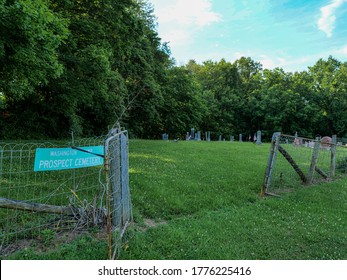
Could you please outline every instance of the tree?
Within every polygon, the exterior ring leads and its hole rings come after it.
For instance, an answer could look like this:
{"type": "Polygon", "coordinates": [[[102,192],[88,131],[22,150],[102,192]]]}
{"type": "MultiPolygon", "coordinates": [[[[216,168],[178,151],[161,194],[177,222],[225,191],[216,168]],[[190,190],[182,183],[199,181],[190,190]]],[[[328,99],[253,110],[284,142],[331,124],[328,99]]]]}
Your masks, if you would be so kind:
{"type": "Polygon", "coordinates": [[[207,101],[208,107],[206,116],[203,120],[201,127],[206,131],[211,131],[213,137],[217,137],[221,134],[228,135],[232,134],[236,129],[238,121],[238,116],[235,112],[239,111],[240,99],[238,93],[240,81],[236,66],[222,59],[218,62],[206,61],[198,67],[194,61],[190,61],[185,67],[192,73],[192,77],[201,85],[203,99],[207,101]]]}
{"type": "Polygon", "coordinates": [[[64,42],[68,36],[69,32],[67,27],[68,21],[60,15],[52,11],[49,7],[49,1],[41,0],[36,1],[24,0],[7,1],[3,0],[0,3],[0,88],[3,110],[6,112],[6,119],[0,119],[0,134],[2,138],[7,137],[28,137],[28,133],[39,135],[45,131],[39,127],[41,126],[37,119],[37,114],[38,104],[41,103],[40,98],[37,94],[36,89],[46,86],[50,80],[60,77],[63,73],[64,69],[58,57],[58,49],[64,42]],[[24,132],[23,127],[27,127],[24,132]]]}
{"type": "Polygon", "coordinates": [[[329,135],[333,134],[344,135],[347,133],[347,122],[344,116],[347,108],[346,79],[347,75],[346,70],[346,63],[343,64],[339,61],[331,56],[327,60],[319,59],[313,67],[309,67],[309,72],[313,80],[313,86],[317,97],[317,103],[320,109],[319,115],[318,132],[322,135],[329,135]]]}
{"type": "Polygon", "coordinates": [[[166,68],[171,64],[167,46],[161,43],[155,30],[154,18],[149,3],[142,1],[124,0],[120,1],[106,0],[94,1],[86,0],[74,1],[66,0],[38,1],[18,0],[5,2],[1,0],[2,16],[1,28],[2,40],[0,45],[1,65],[1,79],[0,90],[3,110],[10,111],[11,117],[1,124],[8,129],[8,137],[20,137],[13,134],[10,128],[20,126],[21,130],[12,131],[31,137],[66,137],[72,129],[76,135],[93,135],[103,133],[116,122],[128,127],[132,132],[140,137],[149,137],[156,134],[156,125],[160,120],[158,109],[161,105],[161,86],[166,68]],[[9,21],[13,16],[14,22],[9,21]]]}
{"type": "Polygon", "coordinates": [[[51,78],[56,78],[62,75],[63,71],[63,67],[58,58],[57,51],[58,47],[64,42],[68,35],[67,20],[52,11],[49,7],[49,2],[44,0],[31,1],[29,0],[23,0],[9,1],[1,0],[0,3],[0,76],[0,90],[4,95],[7,102],[15,102],[26,97],[34,92],[35,87],[46,85],[51,78]]]}
{"type": "Polygon", "coordinates": [[[165,101],[161,109],[162,128],[161,131],[169,134],[174,137],[179,137],[183,138],[186,132],[193,127],[196,129],[202,129],[202,122],[208,113],[208,109],[206,101],[203,97],[200,85],[192,78],[188,70],[184,67],[174,67],[168,70],[165,86],[163,88],[163,97],[165,101]]]}

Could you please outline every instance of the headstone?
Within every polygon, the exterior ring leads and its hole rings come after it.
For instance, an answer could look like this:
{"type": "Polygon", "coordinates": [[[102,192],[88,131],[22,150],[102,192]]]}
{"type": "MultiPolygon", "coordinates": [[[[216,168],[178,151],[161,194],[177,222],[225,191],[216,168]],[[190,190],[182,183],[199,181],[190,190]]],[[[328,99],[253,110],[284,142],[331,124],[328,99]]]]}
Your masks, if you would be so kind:
{"type": "Polygon", "coordinates": [[[230,136],[230,142],[234,142],[234,136],[230,136]]]}
{"type": "Polygon", "coordinates": [[[242,139],[242,134],[239,134],[239,142],[243,142],[242,139]]]}
{"type": "Polygon", "coordinates": [[[199,130],[196,134],[196,138],[194,138],[198,141],[201,141],[201,133],[199,130]]]}
{"type": "Polygon", "coordinates": [[[210,136],[210,131],[206,132],[205,133],[206,137],[206,141],[211,141],[210,136]]]}
{"type": "Polygon", "coordinates": [[[294,142],[293,144],[297,146],[301,146],[303,143],[302,142],[302,138],[298,137],[298,133],[296,131],[295,135],[294,142]]]}
{"type": "Polygon", "coordinates": [[[186,135],[186,140],[190,140],[190,135],[188,131],[186,135]]]}
{"type": "Polygon", "coordinates": [[[162,140],[168,141],[167,140],[169,139],[169,135],[167,133],[163,133],[165,134],[162,134],[162,140]]]}
{"type": "Polygon", "coordinates": [[[190,139],[193,140],[195,139],[195,129],[193,128],[191,128],[191,132],[190,139]]]}
{"type": "Polygon", "coordinates": [[[261,132],[259,129],[257,132],[256,140],[256,144],[258,144],[258,145],[262,144],[261,139],[261,132]]]}
{"type": "Polygon", "coordinates": [[[328,136],[323,136],[325,137],[322,137],[320,141],[321,141],[321,147],[326,149],[330,149],[331,148],[332,138],[328,136]]]}

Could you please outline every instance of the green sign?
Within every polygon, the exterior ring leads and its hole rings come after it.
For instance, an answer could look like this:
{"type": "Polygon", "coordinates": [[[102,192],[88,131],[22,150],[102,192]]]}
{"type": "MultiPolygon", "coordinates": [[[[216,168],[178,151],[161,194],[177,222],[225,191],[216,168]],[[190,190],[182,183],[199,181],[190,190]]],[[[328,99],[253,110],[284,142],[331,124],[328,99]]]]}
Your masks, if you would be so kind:
{"type": "Polygon", "coordinates": [[[95,166],[102,165],[104,161],[103,155],[104,155],[104,146],[89,146],[87,147],[58,148],[37,148],[35,156],[34,171],[47,171],[60,170],[80,168],[90,167],[95,166]]]}

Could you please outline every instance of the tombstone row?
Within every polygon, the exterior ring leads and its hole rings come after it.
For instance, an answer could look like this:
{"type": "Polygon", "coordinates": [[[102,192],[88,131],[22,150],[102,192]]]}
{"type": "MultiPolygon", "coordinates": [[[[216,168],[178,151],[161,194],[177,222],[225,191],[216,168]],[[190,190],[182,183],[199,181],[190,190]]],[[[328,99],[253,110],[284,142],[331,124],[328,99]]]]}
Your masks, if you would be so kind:
{"type": "MultiPolygon", "coordinates": [[[[191,131],[186,133],[186,137],[185,137],[187,141],[192,140],[199,141],[203,140],[201,138],[201,132],[199,131],[196,132],[194,128],[191,128],[191,131]]],[[[262,144],[261,139],[261,132],[259,129],[254,135],[252,140],[251,135],[250,136],[249,134],[248,141],[254,141],[252,142],[258,144],[262,144]]],[[[205,140],[207,141],[211,141],[211,133],[212,132],[208,131],[206,132],[205,133],[205,140]]],[[[169,139],[169,135],[167,133],[163,133],[165,134],[162,134],[162,139],[167,141],[169,139]]],[[[221,141],[225,141],[225,138],[222,138],[222,134],[219,134],[218,140],[221,141]]],[[[243,142],[243,135],[241,134],[239,134],[239,142],[243,142]]],[[[234,142],[235,140],[234,136],[230,136],[230,142],[234,142]]]]}
{"type": "Polygon", "coordinates": [[[255,134],[254,132],[253,139],[251,134],[248,135],[248,139],[246,136],[246,140],[243,135],[244,134],[239,134],[239,142],[243,142],[244,139],[249,142],[252,142],[259,145],[262,144],[262,134],[260,130],[258,130],[255,134]]]}

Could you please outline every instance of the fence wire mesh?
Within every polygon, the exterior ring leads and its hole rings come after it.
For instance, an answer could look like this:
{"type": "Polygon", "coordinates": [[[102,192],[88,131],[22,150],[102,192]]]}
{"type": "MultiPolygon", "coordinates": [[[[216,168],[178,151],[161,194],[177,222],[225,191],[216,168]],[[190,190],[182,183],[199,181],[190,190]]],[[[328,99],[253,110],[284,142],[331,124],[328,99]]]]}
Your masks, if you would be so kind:
{"type": "Polygon", "coordinates": [[[281,194],[292,191],[303,186],[317,183],[346,175],[347,171],[347,148],[339,138],[322,138],[312,139],[295,136],[285,135],[279,133],[274,135],[263,183],[263,192],[269,194],[281,194]]]}
{"type": "Polygon", "coordinates": [[[43,239],[47,233],[54,235],[66,230],[77,229],[92,224],[96,225],[106,223],[106,179],[102,166],[89,167],[79,169],[52,171],[34,172],[35,152],[37,148],[55,148],[77,146],[95,146],[104,145],[105,137],[75,140],[67,143],[0,143],[0,256],[3,257],[24,246],[28,246],[33,242],[43,239]]]}

